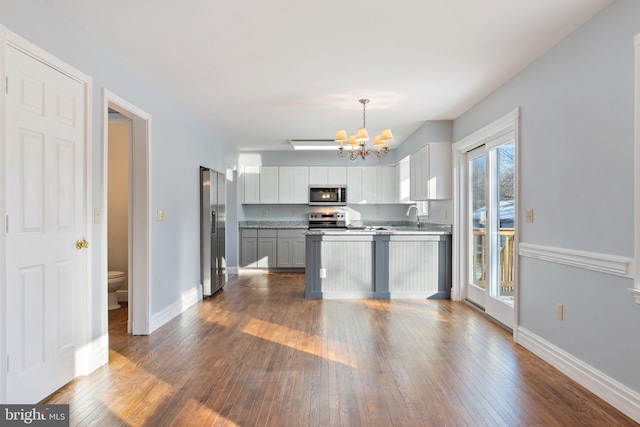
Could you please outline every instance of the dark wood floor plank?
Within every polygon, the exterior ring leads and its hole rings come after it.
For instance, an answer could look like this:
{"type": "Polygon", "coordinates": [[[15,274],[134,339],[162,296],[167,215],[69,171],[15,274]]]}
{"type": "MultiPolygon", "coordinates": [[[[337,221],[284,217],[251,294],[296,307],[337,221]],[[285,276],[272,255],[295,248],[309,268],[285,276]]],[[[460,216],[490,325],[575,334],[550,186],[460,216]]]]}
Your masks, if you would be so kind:
{"type": "Polygon", "coordinates": [[[109,312],[110,364],[87,377],[78,378],[49,397],[43,403],[70,403],[71,426],[100,426],[332,426],[629,426],[637,424],[511,340],[511,333],[466,304],[444,300],[304,300],[304,276],[299,274],[248,274],[232,278],[220,294],[195,305],[148,337],[126,334],[127,307],[109,312]]]}

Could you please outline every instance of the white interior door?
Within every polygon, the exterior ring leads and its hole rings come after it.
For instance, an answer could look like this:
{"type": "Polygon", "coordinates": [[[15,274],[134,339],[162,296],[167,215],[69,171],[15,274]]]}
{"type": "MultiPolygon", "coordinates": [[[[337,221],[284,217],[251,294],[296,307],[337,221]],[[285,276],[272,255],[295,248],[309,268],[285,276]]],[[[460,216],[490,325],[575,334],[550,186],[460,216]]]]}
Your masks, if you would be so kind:
{"type": "Polygon", "coordinates": [[[6,132],[6,165],[8,231],[6,240],[7,328],[7,402],[12,403],[35,403],[76,377],[77,354],[85,321],[79,317],[84,310],[80,307],[86,287],[86,265],[89,253],[85,244],[86,220],[85,99],[85,85],[12,47],[7,47],[7,70],[8,82],[6,132]],[[81,249],[75,248],[78,241],[81,249]]]}

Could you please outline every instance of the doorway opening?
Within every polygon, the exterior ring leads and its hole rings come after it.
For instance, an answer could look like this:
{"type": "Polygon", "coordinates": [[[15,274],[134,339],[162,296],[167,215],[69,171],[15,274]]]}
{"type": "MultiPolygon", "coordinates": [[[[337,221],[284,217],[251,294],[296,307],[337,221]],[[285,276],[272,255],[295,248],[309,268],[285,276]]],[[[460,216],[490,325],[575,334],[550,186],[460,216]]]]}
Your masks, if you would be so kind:
{"type": "Polygon", "coordinates": [[[107,208],[108,216],[107,221],[108,237],[108,295],[107,300],[109,315],[109,333],[130,333],[128,326],[128,299],[130,273],[129,268],[129,247],[131,243],[129,230],[132,226],[129,220],[131,215],[130,206],[131,148],[132,120],[113,109],[109,109],[108,116],[108,157],[107,208]],[[114,323],[113,318],[119,319],[114,323]]]}
{"type": "MultiPolygon", "coordinates": [[[[108,333],[108,272],[111,268],[110,262],[114,261],[114,270],[120,271],[126,275],[126,292],[120,292],[120,300],[127,299],[127,332],[136,335],[145,335],[150,333],[150,291],[149,268],[150,264],[149,247],[150,225],[149,153],[151,116],[123,99],[103,88],[103,198],[102,243],[101,260],[104,296],[102,329],[105,337],[108,333]],[[117,145],[110,137],[111,133],[117,133],[117,127],[126,125],[126,171],[119,171],[127,177],[127,195],[117,194],[118,188],[108,188],[113,183],[109,180],[110,164],[110,149],[117,145]],[[120,223],[119,235],[126,234],[126,257],[117,261],[110,259],[112,239],[113,226],[110,216],[122,215],[122,212],[110,212],[112,205],[108,199],[113,196],[120,203],[126,198],[126,227],[120,223]]],[[[119,247],[125,244],[119,241],[119,247]]],[[[108,358],[108,347],[105,351],[108,358]]]]}

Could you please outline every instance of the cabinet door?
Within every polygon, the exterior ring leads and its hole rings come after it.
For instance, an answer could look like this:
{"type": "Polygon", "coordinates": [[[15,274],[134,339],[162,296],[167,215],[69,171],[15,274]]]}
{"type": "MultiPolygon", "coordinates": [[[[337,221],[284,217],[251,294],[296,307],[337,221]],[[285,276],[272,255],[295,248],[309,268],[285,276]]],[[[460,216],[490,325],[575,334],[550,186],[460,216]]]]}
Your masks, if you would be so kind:
{"type": "Polygon", "coordinates": [[[243,203],[248,204],[256,204],[260,203],[260,166],[244,166],[243,171],[243,203]]]}
{"type": "Polygon", "coordinates": [[[300,238],[296,238],[292,239],[293,255],[292,263],[293,263],[292,267],[299,268],[305,268],[305,260],[306,262],[305,253],[306,245],[304,236],[300,238]]]}
{"type": "Polygon", "coordinates": [[[341,167],[327,167],[327,184],[332,185],[347,185],[347,168],[343,166],[341,167]]]}
{"type": "Polygon", "coordinates": [[[410,182],[411,182],[410,175],[410,161],[409,156],[398,163],[397,168],[397,180],[398,178],[397,187],[398,195],[397,199],[399,203],[411,203],[410,182]]]}
{"type": "Polygon", "coordinates": [[[258,240],[257,256],[258,254],[257,266],[260,268],[272,268],[277,266],[277,238],[273,237],[259,237],[258,240]]]}
{"type": "Polygon", "coordinates": [[[364,204],[374,204],[378,203],[378,180],[377,167],[363,167],[362,180],[362,196],[364,204]]]}
{"type": "Polygon", "coordinates": [[[257,237],[255,238],[241,238],[241,267],[257,267],[257,237]]]}
{"type": "Polygon", "coordinates": [[[277,267],[282,268],[289,268],[293,266],[293,238],[281,238],[279,237],[277,241],[277,267]]]}
{"type": "Polygon", "coordinates": [[[429,171],[426,183],[427,187],[426,192],[429,200],[447,200],[452,198],[452,148],[450,143],[435,143],[429,145],[429,171]]]}
{"type": "Polygon", "coordinates": [[[280,204],[289,204],[294,203],[294,167],[290,166],[281,166],[278,170],[278,199],[280,204]]]}
{"type": "Polygon", "coordinates": [[[278,166],[264,166],[260,168],[260,203],[265,204],[274,204],[278,203],[278,166]]]}
{"type": "Polygon", "coordinates": [[[424,200],[428,200],[427,183],[429,172],[429,146],[426,145],[411,155],[410,160],[410,169],[411,181],[410,185],[411,189],[411,199],[415,201],[424,200]]]}
{"type": "Polygon", "coordinates": [[[326,167],[310,166],[309,169],[309,185],[326,185],[328,181],[327,180],[327,174],[328,172],[326,167]]]}
{"type": "Polygon", "coordinates": [[[309,168],[305,166],[297,166],[293,168],[293,203],[300,204],[308,204],[309,200],[309,168]]]}
{"type": "Polygon", "coordinates": [[[347,204],[359,204],[364,203],[363,199],[362,188],[362,171],[363,167],[356,166],[352,166],[347,169],[347,204]]]}
{"type": "Polygon", "coordinates": [[[378,177],[377,186],[378,193],[377,198],[379,204],[388,204],[397,203],[396,188],[397,190],[397,178],[396,176],[397,170],[395,166],[379,166],[376,168],[378,177]]]}

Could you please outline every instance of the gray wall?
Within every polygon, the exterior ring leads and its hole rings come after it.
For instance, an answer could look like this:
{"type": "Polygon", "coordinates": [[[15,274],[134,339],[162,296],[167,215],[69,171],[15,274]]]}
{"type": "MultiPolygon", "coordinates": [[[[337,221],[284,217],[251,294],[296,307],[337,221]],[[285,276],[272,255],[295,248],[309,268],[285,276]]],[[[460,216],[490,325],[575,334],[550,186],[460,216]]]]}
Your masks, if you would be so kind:
{"type": "MultiPolygon", "coordinates": [[[[151,300],[151,312],[156,313],[180,299],[180,295],[200,283],[199,256],[199,168],[201,164],[222,171],[237,164],[238,151],[217,133],[84,33],[40,0],[3,0],[0,4],[0,24],[89,75],[93,78],[92,110],[93,190],[93,208],[102,208],[101,182],[102,156],[102,98],[101,91],[103,87],[151,114],[151,210],[164,209],[166,214],[165,223],[151,222],[151,283],[162,280],[162,290],[153,289],[151,300]]],[[[100,279],[108,272],[100,270],[102,236],[101,225],[94,225],[92,232],[93,262],[92,292],[93,338],[97,338],[100,333],[100,300],[105,297],[100,292],[100,279]]],[[[237,235],[230,232],[229,244],[237,253],[237,235]]]]}
{"type": "MultiPolygon", "coordinates": [[[[636,0],[618,0],[529,66],[513,79],[454,121],[453,136],[456,141],[520,106],[521,110],[520,149],[520,211],[535,208],[535,223],[527,223],[520,217],[520,241],[570,249],[633,257],[634,213],[634,126],[634,36],[640,32],[640,2],[636,0]]],[[[520,263],[519,283],[520,289],[519,322],[521,326],[633,389],[640,392],[640,370],[637,365],[640,352],[640,309],[627,289],[633,287],[632,280],[525,258],[520,263]],[[564,321],[555,320],[555,303],[564,303],[564,321]]]]}

